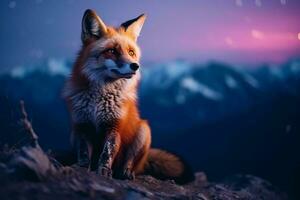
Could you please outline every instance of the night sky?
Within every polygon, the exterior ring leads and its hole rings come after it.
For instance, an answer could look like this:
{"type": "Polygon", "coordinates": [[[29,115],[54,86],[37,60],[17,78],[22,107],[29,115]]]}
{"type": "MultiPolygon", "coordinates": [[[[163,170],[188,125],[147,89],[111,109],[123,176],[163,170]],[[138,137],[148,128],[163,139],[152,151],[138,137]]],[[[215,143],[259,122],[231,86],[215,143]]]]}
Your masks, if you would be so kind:
{"type": "Polygon", "coordinates": [[[39,62],[48,58],[62,58],[73,59],[80,47],[80,32],[82,13],[88,8],[95,9],[106,23],[112,25],[118,25],[127,20],[135,17],[142,13],[146,13],[148,17],[141,35],[139,42],[142,48],[144,62],[158,62],[179,59],[184,59],[202,62],[213,60],[223,61],[234,64],[244,64],[257,65],[264,62],[275,63],[286,62],[290,57],[300,56],[300,0],[294,0],[161,0],[83,0],[79,1],[71,0],[0,0],[0,16],[1,29],[0,38],[1,44],[0,51],[1,69],[39,62]]]}

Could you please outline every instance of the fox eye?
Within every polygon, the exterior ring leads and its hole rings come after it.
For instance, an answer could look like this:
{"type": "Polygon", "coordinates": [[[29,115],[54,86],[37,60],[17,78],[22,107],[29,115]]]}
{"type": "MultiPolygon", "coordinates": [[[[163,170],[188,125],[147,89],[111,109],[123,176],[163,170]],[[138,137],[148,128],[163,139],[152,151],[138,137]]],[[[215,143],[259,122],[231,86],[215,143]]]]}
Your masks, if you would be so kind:
{"type": "Polygon", "coordinates": [[[128,53],[131,57],[135,56],[135,52],[133,50],[129,50],[128,53]]]}

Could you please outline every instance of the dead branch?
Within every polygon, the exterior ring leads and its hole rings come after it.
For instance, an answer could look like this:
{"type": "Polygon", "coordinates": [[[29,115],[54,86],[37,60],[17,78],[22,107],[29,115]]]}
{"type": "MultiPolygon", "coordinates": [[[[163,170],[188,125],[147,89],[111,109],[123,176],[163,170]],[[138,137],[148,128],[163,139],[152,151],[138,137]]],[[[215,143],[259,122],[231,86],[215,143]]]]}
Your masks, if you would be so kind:
{"type": "Polygon", "coordinates": [[[23,116],[23,119],[22,117],[21,121],[25,129],[28,133],[30,136],[31,140],[31,144],[33,147],[40,148],[40,146],[38,142],[38,137],[33,128],[31,123],[28,119],[28,115],[25,108],[25,104],[23,100],[21,100],[20,103],[21,112],[23,116]]]}

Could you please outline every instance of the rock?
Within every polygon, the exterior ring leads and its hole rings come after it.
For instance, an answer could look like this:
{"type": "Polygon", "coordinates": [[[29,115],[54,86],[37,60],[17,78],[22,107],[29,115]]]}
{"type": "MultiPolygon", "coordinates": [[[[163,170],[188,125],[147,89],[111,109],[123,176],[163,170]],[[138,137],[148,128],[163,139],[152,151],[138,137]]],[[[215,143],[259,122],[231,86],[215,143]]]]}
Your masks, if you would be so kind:
{"type": "Polygon", "coordinates": [[[230,177],[222,181],[215,183],[208,182],[204,172],[197,172],[195,181],[185,185],[178,185],[171,181],[162,181],[150,176],[138,176],[134,181],[110,179],[89,172],[84,168],[76,166],[63,167],[54,159],[45,154],[41,148],[23,147],[20,151],[12,154],[5,159],[0,155],[1,178],[0,197],[1,200],[16,199],[70,199],[74,200],[89,199],[108,199],[113,200],[126,199],[131,200],[140,199],[144,200],[151,199],[174,199],[222,200],[241,200],[245,199],[262,200],[284,200],[288,197],[268,182],[260,178],[249,175],[238,175],[230,177]]]}
{"type": "Polygon", "coordinates": [[[49,175],[56,173],[56,167],[50,159],[44,152],[41,148],[36,148],[29,146],[25,146],[27,147],[24,147],[19,151],[14,152],[13,154],[6,165],[2,163],[2,166],[5,166],[6,169],[5,172],[9,176],[13,178],[17,178],[18,180],[22,179],[34,181],[39,181],[44,180],[49,178],[49,175]]]}

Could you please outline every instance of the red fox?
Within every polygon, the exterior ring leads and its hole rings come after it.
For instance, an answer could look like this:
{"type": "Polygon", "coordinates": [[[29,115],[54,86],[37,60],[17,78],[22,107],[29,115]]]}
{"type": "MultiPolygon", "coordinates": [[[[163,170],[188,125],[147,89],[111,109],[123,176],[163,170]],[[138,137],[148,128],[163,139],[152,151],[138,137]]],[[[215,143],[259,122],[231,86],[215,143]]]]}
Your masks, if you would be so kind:
{"type": "Polygon", "coordinates": [[[95,171],[103,176],[127,179],[134,179],[136,174],[149,174],[161,179],[172,179],[179,183],[184,183],[193,179],[194,175],[187,165],[178,157],[165,151],[150,148],[151,142],[151,133],[150,128],[146,120],[141,119],[139,113],[137,106],[137,88],[140,78],[140,66],[139,62],[141,54],[140,49],[137,44],[137,40],[146,17],[143,13],[138,17],[121,24],[118,28],[107,26],[95,12],[91,10],[86,10],[82,20],[82,31],[81,36],[82,44],[82,48],[75,63],[70,77],[67,81],[63,91],[63,95],[66,101],[71,115],[72,129],[72,135],[78,142],[78,164],[83,165],[87,162],[89,171],[95,171]]]}

